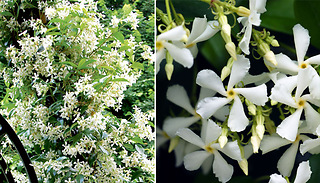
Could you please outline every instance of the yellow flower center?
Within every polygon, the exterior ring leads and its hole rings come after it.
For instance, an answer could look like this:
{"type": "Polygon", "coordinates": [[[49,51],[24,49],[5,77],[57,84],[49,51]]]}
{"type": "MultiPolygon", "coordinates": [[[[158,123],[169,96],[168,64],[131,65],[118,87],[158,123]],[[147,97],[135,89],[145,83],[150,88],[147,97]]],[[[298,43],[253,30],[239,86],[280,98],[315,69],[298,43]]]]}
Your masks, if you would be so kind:
{"type": "Polygon", "coordinates": [[[204,148],[206,151],[212,154],[213,154],[214,150],[215,149],[210,146],[210,145],[206,145],[204,148]]]}
{"type": "Polygon", "coordinates": [[[308,64],[304,63],[302,63],[302,65],[301,63],[299,67],[303,69],[307,68],[308,64]]]}
{"type": "Polygon", "coordinates": [[[156,49],[159,50],[163,49],[164,48],[163,41],[156,41],[156,49]]]}
{"type": "Polygon", "coordinates": [[[236,92],[233,91],[235,90],[231,89],[227,91],[227,98],[232,98],[233,100],[236,95],[236,92]]]}
{"type": "Polygon", "coordinates": [[[305,103],[305,100],[299,99],[299,101],[297,103],[299,108],[304,107],[305,103]]]}

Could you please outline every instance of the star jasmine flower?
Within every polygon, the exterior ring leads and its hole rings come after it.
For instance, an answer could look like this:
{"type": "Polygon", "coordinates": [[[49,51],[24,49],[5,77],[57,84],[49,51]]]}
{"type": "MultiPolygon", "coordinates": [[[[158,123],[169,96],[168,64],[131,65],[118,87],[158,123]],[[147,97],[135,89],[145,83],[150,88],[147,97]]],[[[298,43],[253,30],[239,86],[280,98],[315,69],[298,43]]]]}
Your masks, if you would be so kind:
{"type": "Polygon", "coordinates": [[[209,97],[205,98],[198,103],[197,108],[197,113],[206,119],[213,115],[217,110],[224,106],[233,101],[228,120],[228,127],[233,131],[239,132],[244,130],[249,123],[249,121],[244,112],[243,106],[241,101],[238,95],[240,94],[251,102],[256,105],[263,105],[268,101],[267,93],[267,89],[265,84],[260,85],[255,87],[247,88],[235,88],[234,86],[240,82],[245,76],[248,72],[250,65],[249,59],[246,58],[242,55],[238,55],[237,61],[234,62],[231,72],[227,88],[226,91],[220,77],[212,70],[203,70],[198,73],[196,81],[198,85],[216,91],[225,97],[209,97]]]}
{"type": "Polygon", "coordinates": [[[225,145],[223,149],[221,149],[219,144],[217,140],[221,133],[221,128],[215,123],[209,119],[205,130],[206,132],[200,137],[194,133],[194,132],[187,128],[182,128],[177,131],[177,135],[183,139],[201,148],[202,150],[195,151],[186,155],[184,158],[184,164],[186,169],[190,171],[197,170],[202,166],[207,172],[212,164],[213,172],[215,175],[219,180],[219,181],[224,183],[230,180],[233,173],[233,169],[232,165],[228,164],[225,159],[221,156],[220,152],[222,152],[226,155],[235,160],[240,161],[242,160],[241,155],[240,149],[238,145],[237,141],[229,142],[225,145]]]}
{"type": "Polygon", "coordinates": [[[249,45],[251,37],[252,31],[252,25],[259,26],[261,22],[260,18],[260,14],[264,13],[266,11],[265,7],[266,3],[266,0],[250,0],[249,3],[250,13],[249,17],[242,17],[238,18],[238,22],[241,22],[244,27],[243,28],[240,33],[243,33],[244,31],[244,35],[242,39],[239,44],[239,46],[243,52],[247,55],[250,53],[249,50],[249,45]]]}
{"type": "Polygon", "coordinates": [[[186,32],[182,26],[178,26],[168,31],[161,34],[157,37],[156,44],[156,50],[157,48],[156,57],[156,71],[158,72],[160,69],[160,64],[163,59],[165,59],[167,52],[169,52],[169,53],[173,59],[185,67],[190,68],[192,67],[193,63],[193,57],[189,49],[188,49],[184,47],[184,43],[180,42],[186,37],[186,32]]]}
{"type": "Polygon", "coordinates": [[[308,152],[312,154],[319,154],[320,152],[320,126],[318,126],[316,132],[316,133],[318,137],[318,138],[315,139],[311,139],[311,138],[304,141],[303,142],[300,147],[300,151],[303,156],[306,152],[308,152]]]}
{"type": "Polygon", "coordinates": [[[270,99],[287,105],[293,108],[298,109],[294,113],[284,119],[281,123],[277,128],[277,133],[282,137],[287,139],[291,141],[295,141],[298,130],[299,124],[300,119],[303,111],[305,112],[306,121],[307,125],[310,129],[315,129],[320,124],[318,120],[320,118],[320,114],[309,104],[309,102],[319,106],[318,100],[313,99],[310,94],[301,95],[304,91],[311,83],[314,76],[313,72],[311,67],[307,67],[309,68],[299,70],[298,76],[293,76],[280,79],[274,86],[271,91],[270,99]],[[293,98],[291,93],[296,86],[295,94],[293,98]]]}
{"type": "Polygon", "coordinates": [[[294,164],[299,145],[300,140],[304,140],[308,138],[307,136],[299,134],[305,131],[299,129],[299,133],[296,136],[296,138],[293,142],[288,140],[281,137],[277,134],[269,135],[265,135],[262,141],[261,142],[260,149],[262,150],[262,154],[265,154],[269,152],[284,146],[291,144],[291,145],[283,154],[280,158],[277,164],[277,167],[281,175],[289,177],[294,166],[294,164]]]}
{"type": "MultiPolygon", "coordinates": [[[[309,161],[305,161],[300,163],[297,170],[297,174],[294,182],[292,183],[305,183],[310,179],[312,171],[311,170],[309,163],[309,161]]],[[[287,183],[287,180],[285,178],[278,174],[272,174],[270,177],[269,183],[287,183]]]]}
{"type": "MultiPolygon", "coordinates": [[[[312,72],[317,73],[314,68],[309,65],[313,64],[318,65],[320,64],[320,54],[317,55],[304,60],[308,47],[310,43],[310,38],[308,30],[304,28],[299,24],[298,24],[293,27],[293,30],[294,40],[297,56],[297,61],[293,61],[287,56],[281,53],[276,55],[276,59],[278,63],[276,67],[276,69],[282,72],[292,75],[296,75],[300,69],[304,69],[308,67],[312,68],[312,72]]],[[[311,83],[309,88],[312,96],[316,98],[320,99],[320,78],[317,74],[313,79],[312,83],[311,83]]],[[[266,64],[268,64],[267,61],[266,64]]]]}
{"type": "Polygon", "coordinates": [[[218,21],[211,21],[207,22],[207,18],[198,18],[196,17],[193,22],[192,29],[189,37],[187,42],[186,43],[186,48],[189,48],[194,58],[197,54],[198,53],[198,49],[196,45],[196,43],[204,41],[210,38],[216,34],[219,30],[218,25],[219,27],[219,25],[218,21]]]}

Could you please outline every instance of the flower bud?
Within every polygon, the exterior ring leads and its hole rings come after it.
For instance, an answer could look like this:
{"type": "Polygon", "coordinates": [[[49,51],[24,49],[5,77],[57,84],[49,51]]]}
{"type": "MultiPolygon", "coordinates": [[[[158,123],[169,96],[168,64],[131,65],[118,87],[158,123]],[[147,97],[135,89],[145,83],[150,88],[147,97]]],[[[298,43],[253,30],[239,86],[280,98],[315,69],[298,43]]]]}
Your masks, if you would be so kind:
{"type": "Polygon", "coordinates": [[[279,47],[280,46],[277,40],[275,39],[273,39],[271,43],[271,45],[275,47],[279,47]]]}
{"type": "Polygon", "coordinates": [[[272,135],[274,133],[276,133],[276,127],[273,121],[268,117],[265,119],[265,126],[268,133],[272,135]]]}
{"type": "Polygon", "coordinates": [[[243,171],[245,175],[248,175],[248,163],[247,159],[243,158],[240,162],[239,160],[238,163],[240,167],[243,171]]]}
{"type": "Polygon", "coordinates": [[[256,132],[258,136],[260,139],[261,140],[262,140],[264,135],[265,129],[264,125],[260,124],[259,123],[256,127],[256,132]]]}
{"type": "Polygon", "coordinates": [[[270,100],[272,101],[270,102],[272,106],[279,104],[278,103],[278,102],[274,100],[270,100]]]}
{"type": "Polygon", "coordinates": [[[225,126],[222,130],[221,134],[218,140],[219,143],[221,148],[223,148],[226,144],[228,141],[227,135],[228,133],[228,128],[225,128],[225,126]]]}
{"type": "Polygon", "coordinates": [[[225,46],[226,49],[230,55],[234,60],[237,60],[236,48],[234,43],[232,42],[228,42],[225,46]]]}
{"type": "Polygon", "coordinates": [[[249,17],[250,15],[250,10],[242,6],[239,6],[236,11],[236,13],[240,16],[245,17],[249,17]]]}
{"type": "Polygon", "coordinates": [[[168,80],[171,80],[172,75],[174,68],[173,64],[172,63],[168,63],[165,65],[165,69],[168,80]]]}
{"type": "Polygon", "coordinates": [[[277,62],[274,54],[273,51],[271,51],[271,50],[267,52],[264,56],[265,59],[270,62],[275,66],[277,66],[277,62]]]}
{"type": "Polygon", "coordinates": [[[229,24],[224,24],[226,25],[222,25],[221,31],[221,35],[225,42],[227,43],[231,42],[231,28],[229,24]]]}
{"type": "Polygon", "coordinates": [[[223,68],[221,72],[221,79],[222,81],[227,77],[230,75],[231,71],[231,69],[227,66],[223,67],[223,68]]]}
{"type": "Polygon", "coordinates": [[[250,141],[251,139],[251,143],[253,147],[253,151],[254,153],[258,153],[258,152],[260,145],[261,139],[256,135],[252,135],[250,141]]]}
{"type": "Polygon", "coordinates": [[[224,26],[222,25],[227,25],[228,23],[227,16],[222,13],[220,14],[219,15],[219,19],[218,20],[220,24],[220,25],[224,26]]]}

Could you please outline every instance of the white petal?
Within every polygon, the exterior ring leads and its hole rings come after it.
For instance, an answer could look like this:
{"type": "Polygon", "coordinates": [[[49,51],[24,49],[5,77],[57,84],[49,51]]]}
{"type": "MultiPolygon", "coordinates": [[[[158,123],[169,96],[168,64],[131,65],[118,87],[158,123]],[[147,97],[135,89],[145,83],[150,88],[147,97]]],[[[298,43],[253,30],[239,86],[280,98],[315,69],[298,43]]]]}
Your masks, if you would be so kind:
{"type": "Polygon", "coordinates": [[[272,174],[271,176],[270,174],[270,179],[268,183],[287,183],[286,179],[284,178],[280,175],[276,174],[272,174]]]}
{"type": "Polygon", "coordinates": [[[309,149],[309,153],[314,154],[320,154],[320,146],[318,146],[314,148],[310,150],[309,149]]]}
{"type": "Polygon", "coordinates": [[[318,139],[309,139],[304,141],[300,146],[300,153],[303,155],[307,152],[319,146],[320,146],[320,138],[316,138],[318,139]]]}
{"type": "Polygon", "coordinates": [[[161,50],[157,50],[156,53],[156,73],[158,73],[160,69],[160,65],[162,61],[165,57],[166,51],[165,49],[159,49],[161,50]]]}
{"type": "Polygon", "coordinates": [[[220,182],[224,183],[228,182],[231,178],[233,173],[233,166],[229,165],[223,158],[219,153],[220,152],[216,151],[214,153],[213,171],[213,172],[217,178],[218,178],[220,182]]]}
{"type": "Polygon", "coordinates": [[[256,85],[260,85],[265,83],[269,81],[270,79],[269,74],[271,73],[268,73],[264,72],[264,73],[257,75],[250,75],[249,73],[244,77],[243,81],[244,85],[246,85],[254,83],[256,85]]]}
{"type": "Polygon", "coordinates": [[[305,63],[310,64],[315,64],[319,65],[320,63],[320,54],[309,58],[306,60],[305,59],[305,63]]]}
{"type": "Polygon", "coordinates": [[[205,151],[196,151],[191,153],[190,153],[185,156],[184,159],[184,165],[187,170],[192,171],[199,169],[202,164],[211,154],[205,151]]]}
{"type": "Polygon", "coordinates": [[[300,118],[301,118],[301,114],[303,110],[301,107],[300,109],[298,109],[292,114],[284,119],[281,123],[277,128],[277,132],[280,136],[289,140],[293,142],[296,138],[298,130],[300,118]]]}
{"type": "Polygon", "coordinates": [[[320,107],[320,99],[316,99],[311,96],[310,94],[306,94],[302,96],[301,95],[301,99],[305,100],[319,107],[320,107]]]}
{"type": "Polygon", "coordinates": [[[314,133],[315,131],[320,124],[319,118],[320,120],[320,114],[314,109],[313,108],[310,104],[306,103],[304,108],[305,114],[307,125],[311,131],[312,130],[314,133]]]}
{"type": "Polygon", "coordinates": [[[165,144],[169,139],[163,136],[157,135],[156,138],[157,139],[156,142],[156,149],[160,148],[163,144],[165,144]]]}
{"type": "Polygon", "coordinates": [[[237,95],[234,100],[233,106],[232,106],[229,117],[228,122],[228,127],[229,127],[231,131],[235,131],[238,132],[243,131],[249,123],[249,121],[244,112],[244,110],[240,99],[237,95]]]}
{"type": "Polygon", "coordinates": [[[230,112],[229,106],[227,105],[226,105],[222,107],[216,111],[213,115],[213,117],[221,121],[225,121],[230,112]]]}
{"type": "Polygon", "coordinates": [[[230,102],[231,100],[226,98],[212,97],[209,97],[205,98],[198,103],[196,111],[202,118],[206,119],[212,116],[216,111],[230,102]]]}
{"type": "Polygon", "coordinates": [[[294,39],[297,56],[297,61],[298,59],[299,64],[303,62],[309,45],[310,43],[310,38],[308,30],[304,28],[299,24],[298,24],[293,27],[293,29],[294,39]]]}
{"type": "Polygon", "coordinates": [[[198,116],[194,116],[190,117],[183,117],[167,118],[164,120],[163,129],[170,137],[174,137],[176,135],[176,131],[181,128],[186,128],[193,124],[194,123],[200,120],[200,117],[198,116]]]}
{"type": "Polygon", "coordinates": [[[205,160],[207,161],[204,161],[201,167],[202,168],[202,172],[205,174],[208,174],[210,170],[212,167],[213,162],[214,158],[214,156],[210,156],[205,160]]]}
{"type": "Polygon", "coordinates": [[[229,157],[235,160],[240,161],[242,160],[241,153],[239,146],[237,142],[238,141],[232,141],[234,142],[229,142],[222,148],[221,149],[219,144],[216,144],[216,146],[214,146],[229,157]]]}
{"type": "Polygon", "coordinates": [[[278,65],[275,67],[279,70],[283,72],[288,74],[295,75],[298,73],[299,68],[296,62],[292,61],[288,56],[281,53],[275,55],[278,65]]]}
{"type": "Polygon", "coordinates": [[[186,91],[183,86],[177,85],[173,85],[168,88],[167,93],[166,95],[168,100],[177,105],[188,111],[190,114],[195,115],[195,110],[192,106],[189,99],[188,95],[186,91]]]}
{"type": "Polygon", "coordinates": [[[297,85],[295,97],[296,99],[300,98],[301,95],[304,90],[308,87],[312,80],[312,79],[314,76],[313,68],[310,66],[306,67],[308,68],[303,69],[299,69],[297,81],[297,85]]]}
{"type": "Polygon", "coordinates": [[[271,136],[267,135],[264,136],[262,142],[261,140],[260,149],[262,150],[262,154],[264,154],[277,149],[283,146],[287,145],[291,143],[289,140],[282,138],[276,134],[275,134],[271,136]]]}
{"type": "Polygon", "coordinates": [[[247,55],[249,55],[250,51],[249,50],[249,45],[251,38],[252,30],[252,26],[251,24],[247,26],[245,31],[244,35],[239,44],[239,46],[243,52],[247,55]]]}
{"type": "Polygon", "coordinates": [[[208,144],[216,140],[217,140],[220,135],[222,130],[221,127],[211,120],[209,118],[207,125],[207,129],[206,129],[207,131],[205,140],[205,144],[208,144]]]}
{"type": "Polygon", "coordinates": [[[200,36],[196,38],[193,42],[197,43],[200,42],[207,40],[216,34],[219,30],[219,25],[218,21],[209,21],[207,24],[207,26],[205,30],[200,36]]]}
{"type": "Polygon", "coordinates": [[[287,176],[289,177],[293,168],[297,152],[299,146],[299,142],[295,142],[289,147],[281,157],[278,162],[277,167],[282,176],[287,176]]]}
{"type": "Polygon", "coordinates": [[[192,131],[190,129],[186,128],[181,128],[177,131],[176,135],[180,136],[180,137],[186,141],[187,141],[197,146],[202,148],[205,145],[201,138],[192,131]]]}
{"type": "Polygon", "coordinates": [[[285,85],[277,84],[272,88],[271,93],[272,94],[268,97],[273,100],[290,106],[296,108],[298,107],[291,95],[291,91],[289,91],[287,87],[285,85]]]}
{"type": "Polygon", "coordinates": [[[192,25],[192,29],[189,37],[187,43],[187,45],[194,42],[194,40],[202,34],[205,30],[207,26],[207,18],[200,18],[196,17],[194,20],[192,25]]]}
{"type": "Polygon", "coordinates": [[[250,67],[250,62],[248,58],[246,58],[242,55],[237,55],[237,59],[238,60],[234,61],[231,71],[230,78],[228,84],[228,90],[232,88],[235,84],[239,83],[245,76],[247,74],[250,67]]]}
{"type": "MultiPolygon", "coordinates": [[[[313,78],[312,81],[309,86],[310,93],[312,97],[316,99],[320,99],[320,78],[318,74],[316,73],[313,78]]],[[[313,68],[314,72],[317,72],[314,70],[313,68]]]]}
{"type": "Polygon", "coordinates": [[[254,87],[248,88],[236,88],[233,90],[237,93],[240,93],[242,95],[247,99],[253,103],[257,105],[266,105],[264,104],[268,101],[267,92],[267,88],[265,84],[262,84],[262,85],[254,87]]]}
{"type": "Polygon", "coordinates": [[[212,90],[216,91],[221,94],[225,96],[226,96],[226,92],[224,88],[224,86],[221,80],[221,79],[214,71],[210,70],[202,70],[197,74],[196,83],[202,87],[208,88],[212,90]]]}
{"type": "Polygon", "coordinates": [[[170,54],[174,60],[184,66],[184,67],[191,68],[193,64],[193,57],[189,49],[185,48],[182,48],[170,43],[166,42],[163,43],[164,46],[170,54]]]}
{"type": "Polygon", "coordinates": [[[200,89],[200,93],[199,96],[198,101],[202,101],[201,100],[207,97],[211,97],[215,95],[216,93],[216,91],[214,91],[208,88],[201,87],[200,89]]]}
{"type": "Polygon", "coordinates": [[[300,163],[298,169],[297,168],[297,173],[294,183],[305,183],[310,179],[312,171],[311,173],[311,171],[310,164],[309,166],[309,161],[305,161],[300,163]]]}
{"type": "Polygon", "coordinates": [[[186,32],[182,26],[178,26],[168,31],[161,34],[157,37],[157,41],[164,40],[180,41],[184,36],[185,34],[186,36],[186,32]]]}
{"type": "Polygon", "coordinates": [[[262,13],[266,12],[267,11],[265,7],[266,7],[266,1],[268,0],[256,0],[255,10],[256,8],[257,12],[262,13]]]}
{"type": "Polygon", "coordinates": [[[175,158],[176,161],[175,166],[177,167],[181,165],[182,165],[184,156],[184,152],[186,144],[187,144],[186,141],[182,140],[180,140],[177,146],[176,146],[174,150],[175,158]]]}
{"type": "Polygon", "coordinates": [[[188,48],[190,51],[193,57],[193,58],[197,58],[196,57],[198,53],[198,48],[196,44],[192,45],[194,46],[188,47],[188,48]]]}

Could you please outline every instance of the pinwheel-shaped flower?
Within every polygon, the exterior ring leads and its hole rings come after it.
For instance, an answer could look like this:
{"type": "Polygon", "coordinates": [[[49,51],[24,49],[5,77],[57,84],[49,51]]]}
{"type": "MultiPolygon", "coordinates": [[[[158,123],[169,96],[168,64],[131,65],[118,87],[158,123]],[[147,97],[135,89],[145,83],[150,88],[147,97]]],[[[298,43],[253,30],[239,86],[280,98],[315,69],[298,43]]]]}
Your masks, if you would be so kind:
{"type": "Polygon", "coordinates": [[[237,61],[234,62],[231,72],[227,88],[226,91],[220,77],[212,70],[203,70],[198,73],[196,81],[198,85],[211,89],[219,93],[225,97],[208,97],[199,102],[197,106],[197,113],[206,119],[213,115],[217,110],[229,103],[233,101],[228,120],[228,127],[233,131],[243,131],[249,123],[249,121],[244,112],[243,106],[238,94],[240,94],[254,104],[259,105],[263,105],[268,101],[267,93],[267,89],[265,84],[260,85],[255,87],[247,88],[234,88],[234,86],[242,80],[248,72],[250,65],[249,59],[246,58],[242,55],[238,55],[237,61]]]}
{"type": "Polygon", "coordinates": [[[275,85],[272,89],[270,99],[287,105],[293,108],[298,109],[294,113],[284,119],[281,123],[277,128],[277,133],[282,137],[287,139],[291,141],[295,141],[297,135],[299,124],[300,119],[303,111],[305,112],[306,121],[307,125],[311,130],[315,130],[319,125],[319,121],[320,115],[308,102],[312,103],[316,105],[320,106],[318,100],[314,99],[310,94],[306,94],[302,95],[304,91],[311,83],[314,76],[314,72],[312,72],[312,68],[310,67],[303,69],[299,70],[298,76],[294,76],[283,78],[277,81],[275,85]],[[294,98],[291,94],[295,86],[296,88],[294,98]]]}
{"type": "MultiPolygon", "coordinates": [[[[305,183],[310,179],[312,171],[311,170],[309,163],[309,161],[305,161],[300,163],[298,168],[297,170],[297,174],[295,179],[293,183],[305,183]]],[[[270,177],[269,183],[287,183],[287,180],[283,177],[280,175],[276,174],[272,174],[270,177]]]]}
{"type": "Polygon", "coordinates": [[[189,49],[187,49],[182,41],[182,39],[186,38],[186,32],[181,25],[176,27],[168,31],[161,34],[157,37],[156,44],[156,50],[157,48],[156,57],[156,67],[157,73],[160,69],[160,65],[161,61],[166,57],[167,50],[168,51],[172,58],[177,62],[184,66],[184,67],[191,68],[193,64],[193,57],[189,49]]]}
{"type": "Polygon", "coordinates": [[[192,25],[192,29],[189,37],[187,42],[186,43],[186,47],[189,48],[194,58],[197,54],[198,53],[198,49],[196,45],[196,43],[204,41],[210,38],[216,34],[220,29],[218,28],[219,24],[218,21],[211,21],[207,22],[207,18],[195,18],[192,25]]]}
{"type": "Polygon", "coordinates": [[[186,169],[191,171],[199,169],[201,165],[207,172],[212,164],[214,176],[218,177],[219,181],[224,183],[230,180],[233,173],[233,169],[232,165],[229,165],[219,152],[220,151],[231,158],[238,161],[242,161],[240,149],[238,145],[237,141],[229,142],[225,145],[223,149],[221,149],[219,144],[217,140],[221,133],[221,128],[215,123],[209,119],[205,129],[205,133],[202,133],[203,136],[200,137],[194,133],[194,132],[187,128],[182,128],[177,131],[177,135],[183,139],[203,149],[203,150],[196,151],[188,154],[184,157],[184,164],[186,169]]]}
{"type": "Polygon", "coordinates": [[[260,14],[265,12],[266,11],[265,7],[266,3],[266,0],[250,0],[249,9],[250,7],[250,13],[249,17],[242,17],[238,18],[238,21],[241,22],[244,27],[243,28],[241,31],[241,32],[245,32],[243,37],[239,44],[239,46],[244,53],[248,55],[250,53],[249,50],[249,45],[251,37],[252,31],[252,25],[259,26],[261,22],[260,18],[260,14]]]}
{"type": "MultiPolygon", "coordinates": [[[[276,59],[278,63],[276,67],[276,69],[282,72],[293,75],[296,75],[300,69],[304,69],[308,67],[311,67],[312,68],[312,72],[317,73],[315,69],[310,66],[310,64],[320,65],[320,54],[309,58],[305,60],[304,59],[310,43],[310,37],[307,29],[303,28],[300,24],[296,24],[293,28],[294,41],[296,50],[297,58],[297,63],[296,61],[292,61],[289,57],[281,53],[276,55],[276,59]]],[[[320,78],[317,74],[313,79],[309,87],[312,97],[320,99],[320,78]]],[[[269,65],[273,68],[275,66],[269,65]]],[[[266,64],[268,64],[267,61],[266,64]]]]}

